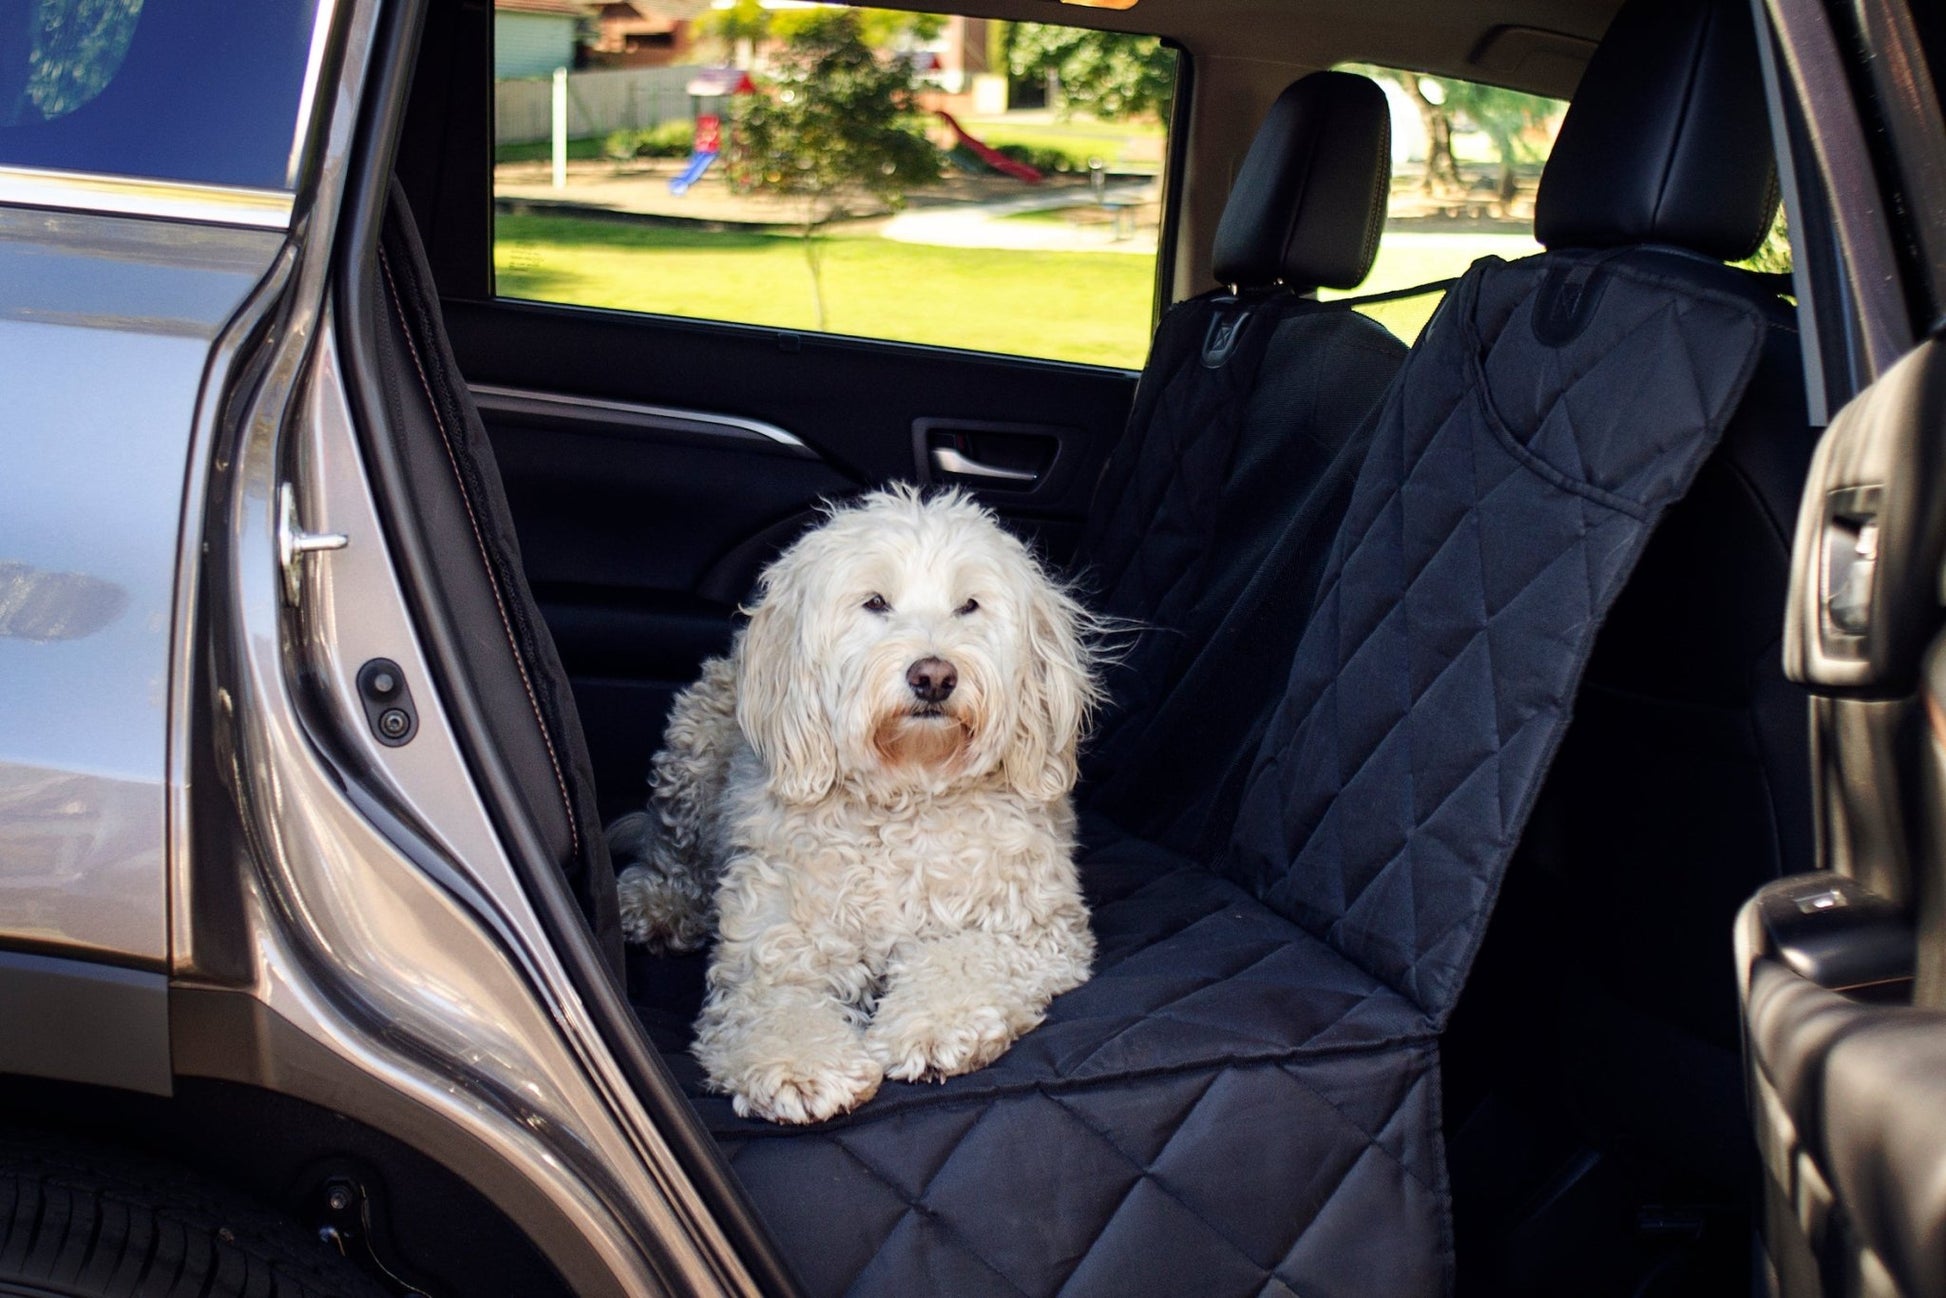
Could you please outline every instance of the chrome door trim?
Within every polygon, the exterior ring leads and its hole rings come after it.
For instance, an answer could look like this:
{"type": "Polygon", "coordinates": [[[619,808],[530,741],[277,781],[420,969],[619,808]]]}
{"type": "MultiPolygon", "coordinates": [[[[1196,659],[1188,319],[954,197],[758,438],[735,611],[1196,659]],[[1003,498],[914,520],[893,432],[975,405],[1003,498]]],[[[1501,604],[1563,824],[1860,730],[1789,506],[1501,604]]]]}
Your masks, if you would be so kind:
{"type": "Polygon", "coordinates": [[[0,165],[0,204],[130,216],[154,217],[176,221],[282,230],[291,224],[295,196],[287,191],[0,165]]]}
{"type": "Polygon", "coordinates": [[[773,424],[752,418],[630,402],[566,395],[527,389],[475,383],[470,386],[476,403],[483,413],[598,425],[617,429],[669,433],[687,433],[730,440],[763,442],[804,458],[816,458],[815,452],[794,434],[773,424]]]}

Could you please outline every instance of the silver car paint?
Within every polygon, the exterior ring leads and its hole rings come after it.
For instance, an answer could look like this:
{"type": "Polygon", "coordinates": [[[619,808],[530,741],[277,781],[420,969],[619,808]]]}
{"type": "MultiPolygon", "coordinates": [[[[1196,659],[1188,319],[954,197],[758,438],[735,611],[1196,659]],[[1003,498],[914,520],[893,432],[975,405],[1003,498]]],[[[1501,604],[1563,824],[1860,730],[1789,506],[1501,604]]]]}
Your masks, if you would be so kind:
{"type": "MultiPolygon", "coordinates": [[[[324,315],[325,285],[378,6],[364,1],[332,12],[343,48],[317,88],[316,175],[294,205],[250,198],[256,229],[86,213],[0,208],[0,441],[0,913],[0,948],[28,946],[168,971],[170,1051],[176,1073],[235,1079],[326,1105],[426,1152],[477,1186],[532,1238],[580,1295],[754,1291],[751,1280],[606,1046],[474,795],[411,631],[359,463],[324,315]],[[377,644],[413,673],[423,729],[408,750],[377,750],[365,740],[347,676],[377,644]],[[335,572],[309,559],[301,611],[284,607],[273,504],[284,481],[298,482],[306,512],[352,533],[358,548],[335,572]],[[253,354],[266,362],[234,407],[225,395],[253,354]],[[296,215],[290,234],[267,228],[285,210],[296,215]]],[[[178,194],[153,212],[220,218],[224,205],[178,194]]],[[[99,178],[126,212],[144,202],[143,186],[99,178]]],[[[35,191],[98,202],[69,183],[35,191]]]]}
{"type": "Polygon", "coordinates": [[[165,861],[167,782],[166,728],[178,537],[195,416],[210,344],[269,265],[283,237],[263,230],[0,207],[0,369],[6,397],[0,416],[0,725],[0,944],[30,945],[160,970],[168,956],[165,861]]]}

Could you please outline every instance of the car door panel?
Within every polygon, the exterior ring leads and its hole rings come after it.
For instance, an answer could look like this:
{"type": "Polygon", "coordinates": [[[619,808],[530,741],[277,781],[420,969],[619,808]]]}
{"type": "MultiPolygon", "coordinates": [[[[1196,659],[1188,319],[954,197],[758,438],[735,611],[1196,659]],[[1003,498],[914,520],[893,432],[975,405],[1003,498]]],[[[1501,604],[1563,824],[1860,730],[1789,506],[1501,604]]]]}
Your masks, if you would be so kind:
{"type": "Polygon", "coordinates": [[[1946,424],[1946,353],[1936,337],[1907,355],[1839,412],[1821,445],[1799,519],[1786,651],[1788,670],[1813,690],[1814,770],[1820,793],[1819,858],[1827,869],[1770,884],[1746,905],[1738,923],[1738,968],[1744,1007],[1751,1106],[1767,1176],[1767,1246],[1776,1289],[1781,1295],[1922,1295],[1946,1290],[1946,1124],[1946,989],[1941,895],[1946,875],[1946,637],[1941,637],[1940,572],[1946,553],[1946,502],[1941,502],[1939,429],[1946,424]]]}
{"type": "Polygon", "coordinates": [[[703,658],[723,651],[763,564],[814,520],[819,503],[897,480],[970,489],[1056,563],[1071,553],[1103,457],[1125,423],[1135,376],[1117,370],[528,303],[447,302],[453,344],[493,441],[529,578],[577,691],[605,812],[638,803],[671,697],[694,677],[703,658]]]}
{"type": "Polygon", "coordinates": [[[1084,466],[1096,464],[1123,427],[1137,376],[1121,370],[861,339],[568,307],[498,301],[446,304],[456,353],[471,382],[600,399],[629,401],[762,421],[788,431],[836,469],[862,485],[918,477],[913,437],[920,426],[977,431],[1015,427],[1025,436],[1047,440],[1077,469],[1029,493],[1003,487],[991,504],[1020,519],[1075,520],[1084,512],[1093,481],[1084,466]]]}

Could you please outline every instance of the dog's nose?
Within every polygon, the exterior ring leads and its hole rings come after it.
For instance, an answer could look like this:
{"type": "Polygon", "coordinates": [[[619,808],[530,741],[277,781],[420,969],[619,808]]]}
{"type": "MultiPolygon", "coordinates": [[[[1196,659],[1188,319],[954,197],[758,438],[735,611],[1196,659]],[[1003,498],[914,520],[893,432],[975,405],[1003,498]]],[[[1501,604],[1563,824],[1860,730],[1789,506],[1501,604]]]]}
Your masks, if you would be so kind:
{"type": "Polygon", "coordinates": [[[906,680],[915,696],[926,703],[935,704],[942,702],[951,695],[957,684],[957,671],[952,663],[937,657],[927,657],[914,662],[908,669],[906,680]]]}

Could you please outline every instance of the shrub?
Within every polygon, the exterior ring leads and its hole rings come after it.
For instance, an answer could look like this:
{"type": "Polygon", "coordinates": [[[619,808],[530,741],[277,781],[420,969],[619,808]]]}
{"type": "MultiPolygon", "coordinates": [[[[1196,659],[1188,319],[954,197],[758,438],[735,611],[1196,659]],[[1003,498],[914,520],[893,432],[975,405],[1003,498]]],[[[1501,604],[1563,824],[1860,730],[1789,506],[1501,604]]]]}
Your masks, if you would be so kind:
{"type": "Polygon", "coordinates": [[[1076,157],[1071,151],[1058,148],[1015,143],[1001,143],[993,146],[996,152],[1044,173],[1066,173],[1087,170],[1085,157],[1077,163],[1076,157]]]}
{"type": "Polygon", "coordinates": [[[625,128],[610,132],[605,139],[603,151],[608,157],[620,160],[639,158],[683,158],[692,151],[694,139],[694,122],[687,120],[669,120],[647,128],[625,128]]]}

